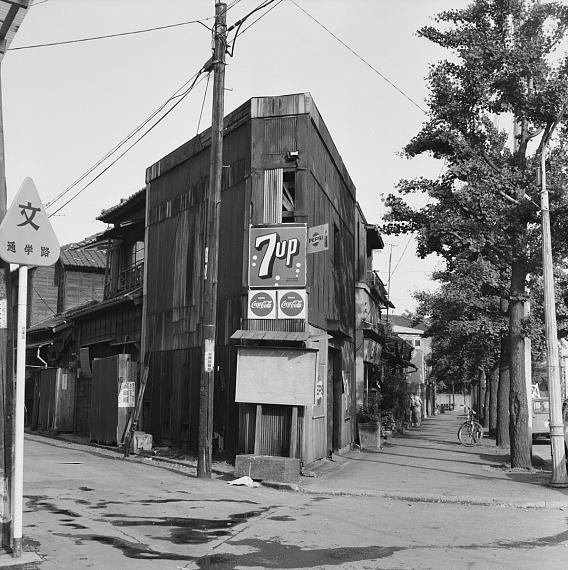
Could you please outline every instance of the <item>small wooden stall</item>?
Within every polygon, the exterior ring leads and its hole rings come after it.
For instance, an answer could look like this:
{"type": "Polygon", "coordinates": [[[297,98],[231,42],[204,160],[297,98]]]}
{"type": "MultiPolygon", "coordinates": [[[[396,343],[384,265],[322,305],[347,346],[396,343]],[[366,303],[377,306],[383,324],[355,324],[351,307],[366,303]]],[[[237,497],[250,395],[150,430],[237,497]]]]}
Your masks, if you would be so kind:
{"type": "Polygon", "coordinates": [[[254,453],[236,456],[235,475],[247,475],[259,479],[288,480],[298,475],[300,467],[301,431],[301,415],[298,410],[304,406],[313,406],[315,402],[317,367],[317,350],[312,349],[266,346],[238,346],[237,353],[236,403],[254,405],[256,409],[249,433],[254,433],[254,453]]]}

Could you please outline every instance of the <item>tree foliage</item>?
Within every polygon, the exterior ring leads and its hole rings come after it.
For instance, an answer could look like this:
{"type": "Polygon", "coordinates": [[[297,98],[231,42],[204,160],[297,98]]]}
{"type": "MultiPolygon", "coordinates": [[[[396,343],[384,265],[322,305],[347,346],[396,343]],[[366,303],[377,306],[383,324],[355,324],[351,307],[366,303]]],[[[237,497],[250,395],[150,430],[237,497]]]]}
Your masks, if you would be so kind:
{"type": "MultiPolygon", "coordinates": [[[[568,58],[564,46],[568,33],[568,7],[559,2],[525,2],[521,0],[477,0],[465,9],[445,11],[437,16],[435,25],[422,28],[419,35],[449,51],[449,57],[431,66],[428,80],[430,89],[428,118],[419,132],[403,149],[409,158],[426,153],[445,162],[445,172],[436,179],[401,180],[397,194],[387,196],[386,233],[417,232],[417,251],[422,257],[435,252],[446,260],[447,273],[465,276],[464,265],[478,263],[499,279],[493,281],[497,295],[508,300],[508,335],[510,340],[511,410],[511,458],[514,467],[530,466],[530,450],[528,446],[527,407],[523,369],[524,337],[527,333],[523,303],[528,297],[527,276],[541,273],[539,189],[535,181],[541,153],[548,144],[551,149],[547,161],[554,249],[557,260],[568,256],[568,239],[560,231],[568,222],[568,204],[563,187],[566,181],[567,165],[562,142],[566,129],[564,112],[568,99],[568,58]],[[509,144],[510,132],[498,127],[497,116],[516,125],[514,144],[509,144]],[[429,195],[427,206],[417,208],[412,207],[411,194],[429,195]]],[[[473,327],[483,324],[457,318],[456,325],[461,332],[466,321],[473,327]]]]}

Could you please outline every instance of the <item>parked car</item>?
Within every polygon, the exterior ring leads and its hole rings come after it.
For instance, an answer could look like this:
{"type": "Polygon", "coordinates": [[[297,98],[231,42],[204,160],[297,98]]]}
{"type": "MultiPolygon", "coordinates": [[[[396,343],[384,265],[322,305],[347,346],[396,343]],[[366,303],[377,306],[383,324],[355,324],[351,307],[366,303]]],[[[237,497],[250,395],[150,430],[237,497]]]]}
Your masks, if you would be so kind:
{"type": "Polygon", "coordinates": [[[533,441],[539,436],[550,437],[549,416],[550,411],[549,398],[532,398],[532,437],[533,441]]]}

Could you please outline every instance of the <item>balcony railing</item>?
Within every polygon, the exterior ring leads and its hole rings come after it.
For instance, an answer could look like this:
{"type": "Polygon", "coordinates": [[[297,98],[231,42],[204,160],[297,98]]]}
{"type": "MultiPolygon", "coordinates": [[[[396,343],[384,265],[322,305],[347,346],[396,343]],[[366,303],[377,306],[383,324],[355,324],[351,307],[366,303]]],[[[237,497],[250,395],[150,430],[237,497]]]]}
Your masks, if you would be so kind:
{"type": "Polygon", "coordinates": [[[140,262],[135,265],[122,270],[119,272],[117,282],[114,288],[112,281],[107,281],[105,284],[105,298],[109,298],[132,290],[142,285],[143,281],[144,266],[144,262],[140,262]]]}
{"type": "Polygon", "coordinates": [[[388,303],[388,296],[387,291],[384,284],[376,271],[367,271],[367,282],[370,288],[375,294],[379,299],[382,306],[386,307],[388,303]]]}

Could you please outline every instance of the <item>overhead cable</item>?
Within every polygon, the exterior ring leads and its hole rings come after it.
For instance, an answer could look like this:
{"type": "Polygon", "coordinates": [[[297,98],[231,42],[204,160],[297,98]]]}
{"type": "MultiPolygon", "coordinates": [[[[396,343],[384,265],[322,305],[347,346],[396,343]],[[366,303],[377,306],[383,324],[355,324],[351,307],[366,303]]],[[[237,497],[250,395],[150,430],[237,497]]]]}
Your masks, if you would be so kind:
{"type": "Polygon", "coordinates": [[[90,186],[107,171],[150,132],[177,107],[200,81],[204,78],[202,69],[195,77],[195,79],[189,88],[179,96],[178,100],[143,133],[108,165],[84,186],[74,194],[56,210],[50,213],[48,217],[52,217],[60,211],[76,198],[90,186]]]}
{"type": "Polygon", "coordinates": [[[86,42],[132,35],[167,29],[194,24],[200,24],[210,31],[211,29],[203,22],[212,18],[205,18],[202,20],[193,20],[166,25],[130,31],[126,32],[81,38],[70,40],[37,44],[15,47],[11,47],[6,51],[12,51],[48,47],[86,42]]]}
{"type": "Polygon", "coordinates": [[[296,7],[316,23],[354,55],[377,74],[386,82],[416,107],[425,114],[427,114],[426,110],[412,98],[408,95],[392,81],[365,59],[335,34],[302,7],[294,0],[290,0],[296,7]]]}
{"type": "Polygon", "coordinates": [[[118,150],[139,132],[173,100],[181,96],[182,91],[204,71],[200,70],[187,80],[175,91],[157,108],[132,131],[96,162],[78,178],[51,200],[46,203],[46,208],[48,208],[65,196],[70,191],[113,154],[118,150]]]}

